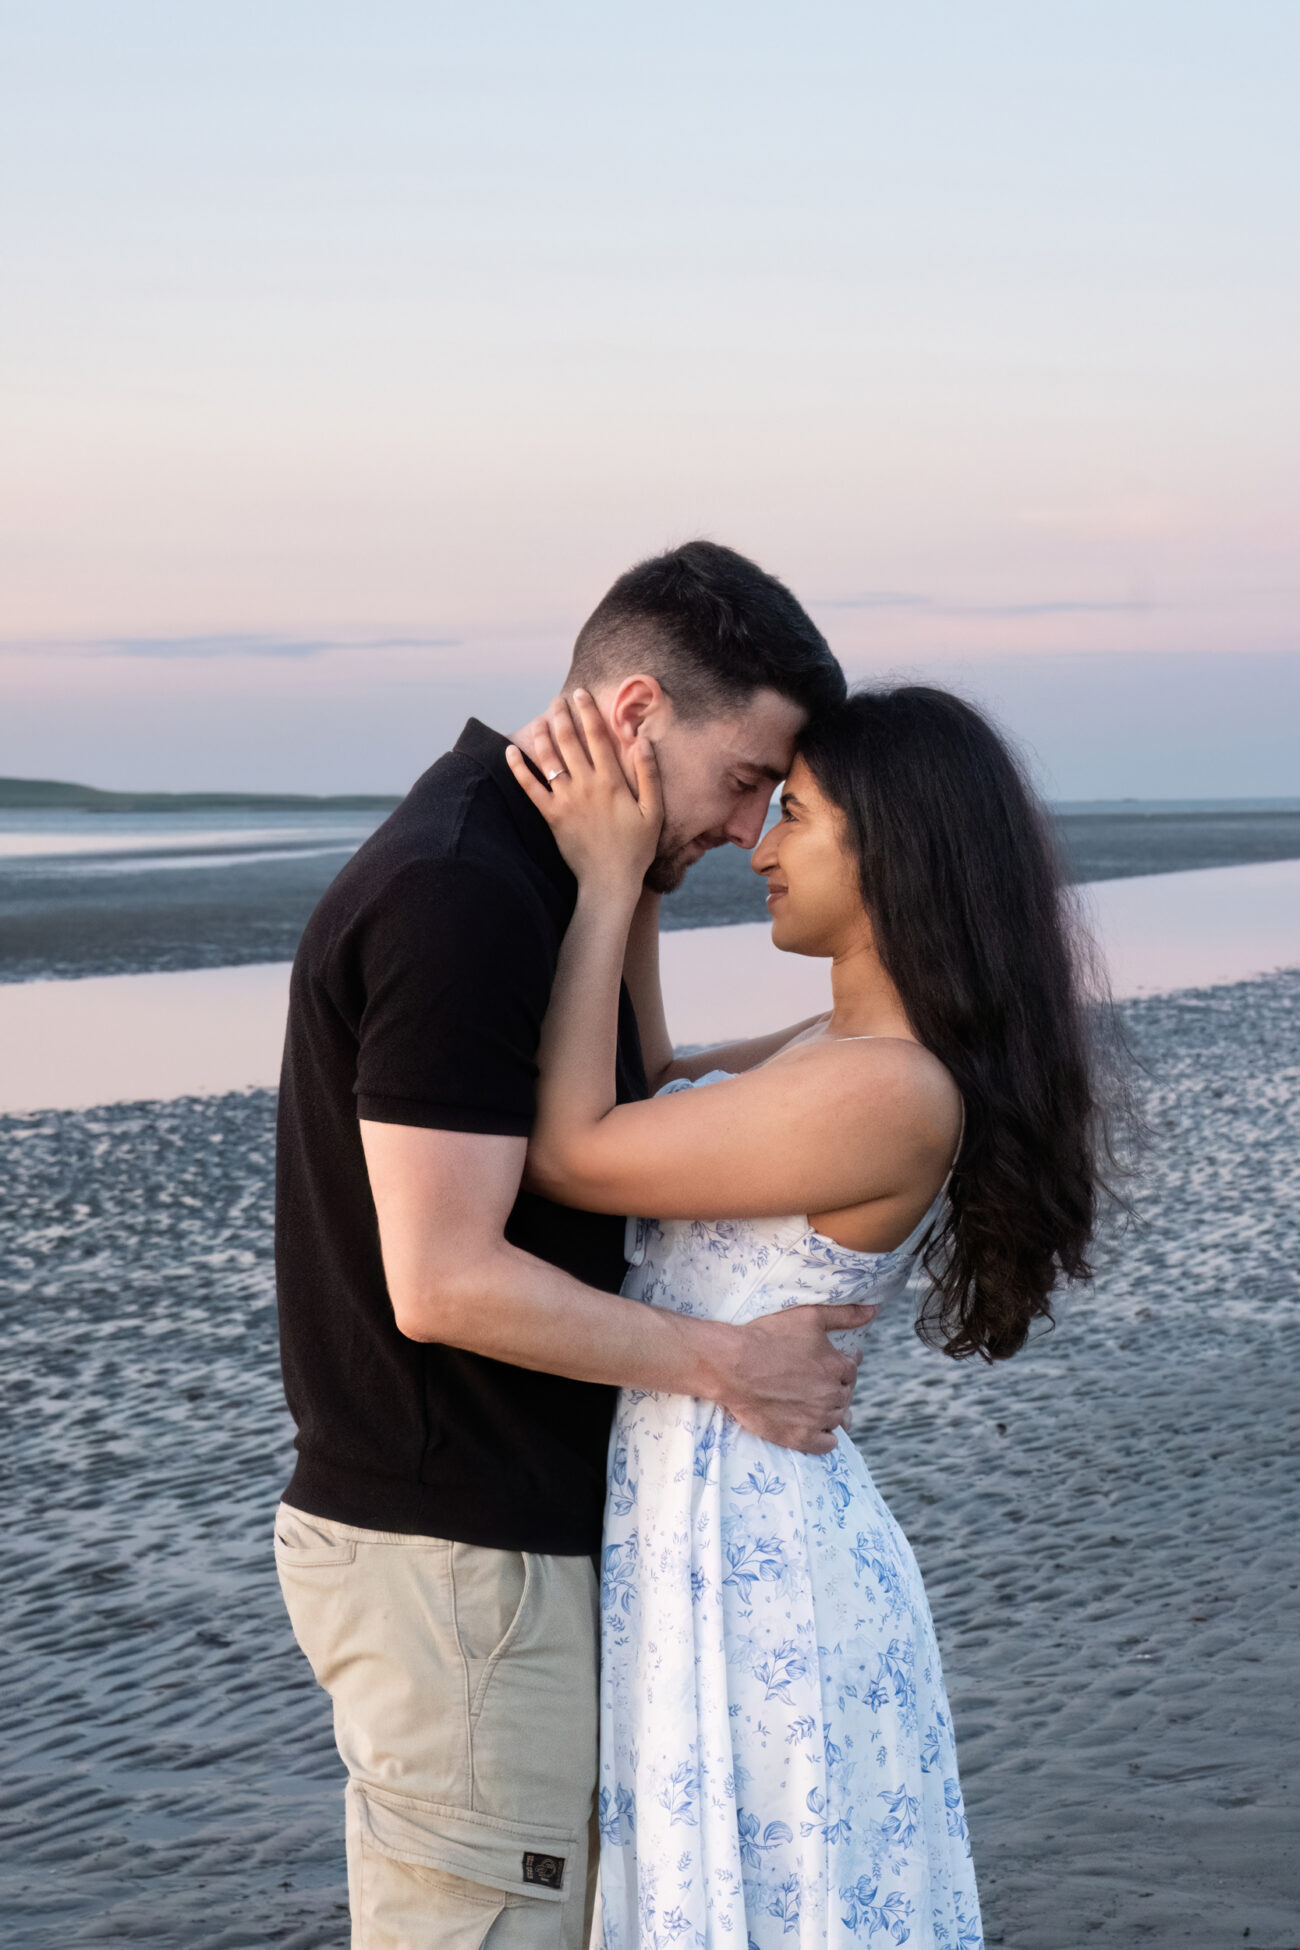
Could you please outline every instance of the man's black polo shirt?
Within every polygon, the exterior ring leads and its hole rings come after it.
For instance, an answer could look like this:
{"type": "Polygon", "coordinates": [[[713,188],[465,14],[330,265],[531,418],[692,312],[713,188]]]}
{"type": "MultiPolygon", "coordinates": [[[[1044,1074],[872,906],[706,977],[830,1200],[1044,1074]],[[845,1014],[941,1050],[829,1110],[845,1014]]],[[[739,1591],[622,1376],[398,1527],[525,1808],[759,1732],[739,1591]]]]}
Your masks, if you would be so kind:
{"type": "MultiPolygon", "coordinates": [[[[578,1555],[599,1547],[612,1389],[530,1371],[456,1349],[414,1342],[398,1332],[388,1295],[357,1119],[478,1133],[527,1135],[533,1120],[538,1036],[577,887],[542,819],[509,775],[501,736],[471,719],[454,750],[439,760],[332,883],[307,925],[294,966],[279,1107],[276,1251],[283,1373],[300,1455],[285,1500],[306,1512],[373,1529],[425,1534],[499,1548],[578,1555]]],[[[615,1293],[624,1276],[623,1219],[579,1213],[522,1192],[506,1226],[509,1241],[598,1288],[615,1293]]],[[[644,1097],[647,1089],[633,1009],[623,992],[617,1074],[619,1101],[644,1097]]]]}

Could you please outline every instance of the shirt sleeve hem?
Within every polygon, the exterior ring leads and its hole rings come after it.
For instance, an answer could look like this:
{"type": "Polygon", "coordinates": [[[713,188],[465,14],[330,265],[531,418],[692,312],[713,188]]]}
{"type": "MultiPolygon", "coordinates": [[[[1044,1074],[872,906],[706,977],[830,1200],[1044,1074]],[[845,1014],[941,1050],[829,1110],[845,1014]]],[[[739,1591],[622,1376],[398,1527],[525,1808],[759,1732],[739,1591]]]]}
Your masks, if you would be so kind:
{"type": "Polygon", "coordinates": [[[479,1134],[528,1137],[532,1129],[533,1117],[489,1108],[434,1104],[411,1098],[357,1093],[358,1117],[368,1121],[479,1134]]]}

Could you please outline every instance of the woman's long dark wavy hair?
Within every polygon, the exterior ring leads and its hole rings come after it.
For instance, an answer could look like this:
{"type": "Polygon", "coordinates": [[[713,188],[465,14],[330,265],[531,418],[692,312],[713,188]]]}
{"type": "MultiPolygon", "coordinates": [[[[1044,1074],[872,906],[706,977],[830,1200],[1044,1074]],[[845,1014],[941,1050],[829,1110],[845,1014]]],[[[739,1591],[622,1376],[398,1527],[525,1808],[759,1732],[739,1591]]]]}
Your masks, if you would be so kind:
{"type": "Polygon", "coordinates": [[[1092,948],[1073,911],[1047,816],[1003,739],[973,707],[941,689],[906,687],[861,690],[808,726],[799,747],[819,786],[845,816],[878,953],[899,993],[915,1035],[950,1070],[965,1104],[965,1125],[943,1225],[922,1252],[932,1291],[922,1305],[917,1331],[951,1355],[1003,1359],[1022,1348],[1035,1317],[1051,1318],[1051,1294],[1059,1282],[1090,1278],[1089,1246],[1106,1186],[1101,1169],[1113,1157],[1094,1021],[1104,1008],[1092,948]]]}

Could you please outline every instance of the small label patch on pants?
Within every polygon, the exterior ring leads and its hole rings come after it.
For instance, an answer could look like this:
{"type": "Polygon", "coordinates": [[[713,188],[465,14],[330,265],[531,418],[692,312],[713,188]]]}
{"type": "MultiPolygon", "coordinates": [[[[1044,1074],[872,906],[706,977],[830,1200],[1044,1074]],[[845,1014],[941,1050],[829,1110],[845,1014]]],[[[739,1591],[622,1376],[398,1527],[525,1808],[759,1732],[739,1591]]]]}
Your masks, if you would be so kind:
{"type": "Polygon", "coordinates": [[[523,1878],[525,1882],[557,1889],[562,1888],[565,1858],[539,1853],[525,1852],[522,1859],[523,1878]]]}

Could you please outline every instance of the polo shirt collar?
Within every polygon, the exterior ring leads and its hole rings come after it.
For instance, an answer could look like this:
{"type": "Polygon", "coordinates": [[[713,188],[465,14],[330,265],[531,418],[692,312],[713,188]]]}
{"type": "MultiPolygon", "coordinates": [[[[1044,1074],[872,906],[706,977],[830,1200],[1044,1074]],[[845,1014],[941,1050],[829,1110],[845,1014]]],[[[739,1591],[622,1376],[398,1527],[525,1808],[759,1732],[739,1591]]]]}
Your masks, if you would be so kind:
{"type": "MultiPolygon", "coordinates": [[[[505,750],[510,740],[471,716],[453,747],[456,753],[471,758],[487,771],[502,793],[510,818],[531,858],[571,900],[576,893],[576,879],[562,857],[546,821],[529,800],[516,781],[505,758],[505,750]]],[[[525,761],[540,780],[543,775],[525,753],[525,761]]]]}

